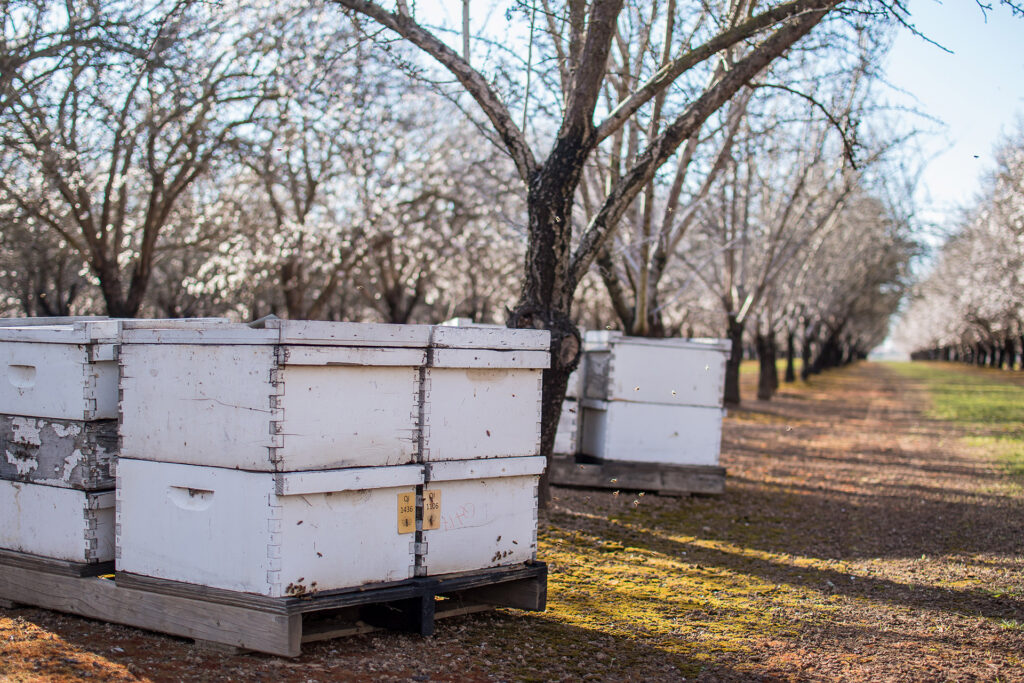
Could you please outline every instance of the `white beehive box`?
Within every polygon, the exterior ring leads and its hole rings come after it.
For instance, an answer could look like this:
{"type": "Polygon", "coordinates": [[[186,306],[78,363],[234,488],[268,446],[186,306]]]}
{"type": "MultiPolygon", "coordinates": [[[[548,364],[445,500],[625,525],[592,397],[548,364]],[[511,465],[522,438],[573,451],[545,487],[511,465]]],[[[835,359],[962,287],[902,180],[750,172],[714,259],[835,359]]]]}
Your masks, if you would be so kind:
{"type": "Polygon", "coordinates": [[[421,429],[424,461],[435,461],[536,455],[539,451],[541,410],[542,372],[549,364],[550,335],[547,331],[518,330],[496,327],[464,327],[436,326],[432,332],[428,365],[425,371],[421,429]]]}
{"type": "Polygon", "coordinates": [[[271,321],[265,330],[234,326],[213,330],[139,330],[125,333],[121,353],[121,453],[128,458],[263,471],[282,471],[407,464],[415,460],[417,451],[421,367],[425,364],[430,328],[426,326],[271,321]]]}
{"type": "Polygon", "coordinates": [[[725,340],[656,339],[623,336],[619,332],[593,331],[586,334],[584,348],[584,398],[601,400],[716,407],[721,405],[729,343],[725,340]]]}
{"type": "Polygon", "coordinates": [[[115,503],[113,491],[93,492],[29,483],[0,480],[0,548],[60,560],[82,563],[108,562],[114,558],[115,531],[114,526],[115,503]]]}
{"type": "Polygon", "coordinates": [[[520,563],[536,559],[537,529],[537,488],[539,476],[545,466],[545,457],[532,457],[428,463],[427,468],[428,481],[423,492],[423,556],[419,562],[426,570],[420,573],[431,576],[520,563]]]}
{"type": "Polygon", "coordinates": [[[117,571],[275,597],[279,597],[407,579],[415,573],[415,520],[406,533],[401,533],[401,496],[411,497],[414,508],[416,487],[423,482],[423,465],[280,473],[250,472],[210,467],[121,459],[118,464],[117,515],[117,571]]]}
{"type": "Polygon", "coordinates": [[[87,490],[113,489],[114,481],[111,466],[117,455],[117,426],[115,420],[80,421],[7,415],[0,415],[0,479],[87,490]]]}
{"type": "Polygon", "coordinates": [[[533,455],[538,452],[541,372],[548,362],[548,333],[536,331],[347,323],[318,323],[281,320],[268,322],[266,330],[235,326],[204,330],[138,330],[125,333],[121,350],[121,445],[122,457],[263,471],[282,471],[405,464],[419,460],[442,460],[533,455]]]}
{"type": "Polygon", "coordinates": [[[685,465],[718,465],[723,411],[718,407],[682,406],[621,401],[598,401],[589,399],[582,402],[583,409],[580,450],[583,454],[600,459],[685,465]]]}
{"type": "Polygon", "coordinates": [[[567,398],[563,403],[558,423],[553,452],[559,454],[575,455],[579,448],[579,426],[581,422],[581,410],[580,403],[576,400],[567,398]]]}
{"type": "Polygon", "coordinates": [[[0,412],[4,414],[74,420],[114,419],[117,415],[117,366],[115,348],[119,329],[115,320],[78,321],[67,325],[0,326],[0,412]]]}

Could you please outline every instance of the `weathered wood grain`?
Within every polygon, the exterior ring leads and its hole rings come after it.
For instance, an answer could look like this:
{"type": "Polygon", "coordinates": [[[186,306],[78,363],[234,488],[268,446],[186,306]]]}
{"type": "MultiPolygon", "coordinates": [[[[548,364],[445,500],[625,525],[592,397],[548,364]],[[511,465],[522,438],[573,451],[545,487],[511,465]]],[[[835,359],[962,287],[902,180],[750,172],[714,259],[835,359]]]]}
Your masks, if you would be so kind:
{"type": "Polygon", "coordinates": [[[111,471],[118,449],[117,420],[90,421],[37,418],[0,414],[0,479],[87,490],[109,489],[114,487],[114,477],[111,471]]]}
{"type": "Polygon", "coordinates": [[[28,554],[0,548],[0,563],[12,566],[17,566],[50,574],[56,574],[75,577],[89,577],[110,574],[114,572],[115,564],[112,560],[103,562],[75,562],[28,554]]]}
{"type": "Polygon", "coordinates": [[[54,610],[199,640],[203,640],[290,657],[299,656],[301,648],[301,615],[284,615],[134,589],[119,586],[112,580],[97,578],[77,578],[45,573],[29,569],[0,564],[0,597],[54,610]]]}

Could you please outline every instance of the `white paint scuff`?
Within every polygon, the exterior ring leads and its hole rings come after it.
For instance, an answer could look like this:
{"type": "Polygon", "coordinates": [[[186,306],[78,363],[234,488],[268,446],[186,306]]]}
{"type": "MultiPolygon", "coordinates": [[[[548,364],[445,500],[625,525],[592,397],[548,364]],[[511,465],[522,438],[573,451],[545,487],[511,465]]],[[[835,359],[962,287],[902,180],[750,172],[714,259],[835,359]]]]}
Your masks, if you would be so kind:
{"type": "Polygon", "coordinates": [[[84,457],[84,456],[80,449],[76,449],[64,460],[64,470],[62,475],[63,481],[69,481],[74,468],[80,464],[84,457]]]}
{"type": "Polygon", "coordinates": [[[81,432],[81,426],[72,423],[66,425],[53,422],[51,425],[54,432],[58,437],[63,438],[70,436],[78,436],[81,432]]]}
{"type": "Polygon", "coordinates": [[[11,422],[13,432],[12,437],[12,441],[20,444],[40,446],[41,444],[40,428],[37,420],[32,418],[14,417],[11,422]]]}
{"type": "Polygon", "coordinates": [[[7,449],[5,453],[8,463],[14,465],[19,476],[24,476],[29,474],[38,467],[38,461],[34,458],[21,458],[7,449]]]}

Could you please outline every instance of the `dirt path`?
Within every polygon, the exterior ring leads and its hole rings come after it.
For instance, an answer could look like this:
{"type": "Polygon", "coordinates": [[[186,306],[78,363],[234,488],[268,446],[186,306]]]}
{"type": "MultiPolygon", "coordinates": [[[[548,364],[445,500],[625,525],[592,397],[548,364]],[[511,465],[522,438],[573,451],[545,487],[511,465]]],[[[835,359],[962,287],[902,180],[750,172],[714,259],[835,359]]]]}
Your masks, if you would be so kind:
{"type": "Polygon", "coordinates": [[[185,641],[32,609],[0,610],[0,679],[11,680],[536,680],[1024,680],[1024,507],[1020,488],[981,453],[967,450],[948,426],[922,418],[922,390],[878,364],[862,364],[783,391],[772,403],[751,402],[728,418],[722,458],[731,475],[727,494],[722,498],[666,499],[626,492],[615,494],[560,489],[541,538],[541,555],[551,566],[549,611],[538,615],[508,611],[441,622],[432,639],[381,633],[318,644],[294,661],[258,655],[224,656],[197,650],[185,641]]]}

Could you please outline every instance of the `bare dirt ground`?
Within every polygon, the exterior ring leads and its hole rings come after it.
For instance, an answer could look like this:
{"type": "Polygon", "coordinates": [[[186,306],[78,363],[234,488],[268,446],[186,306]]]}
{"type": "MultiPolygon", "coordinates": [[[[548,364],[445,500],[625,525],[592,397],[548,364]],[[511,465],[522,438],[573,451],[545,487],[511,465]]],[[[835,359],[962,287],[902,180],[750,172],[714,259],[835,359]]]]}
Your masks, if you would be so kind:
{"type": "Polygon", "coordinates": [[[295,661],[260,655],[225,655],[198,649],[188,641],[35,609],[0,609],[0,680],[180,681],[185,680],[292,681],[679,680],[1024,681],[1024,499],[1019,480],[1006,475],[985,451],[966,446],[954,427],[922,417],[928,400],[920,388],[881,365],[865,363],[787,388],[770,403],[751,401],[726,421],[722,458],[730,476],[725,497],[676,499],[626,492],[555,490],[556,499],[542,526],[540,557],[550,564],[549,611],[539,615],[510,610],[440,621],[434,637],[379,633],[310,645],[295,661]]]}

